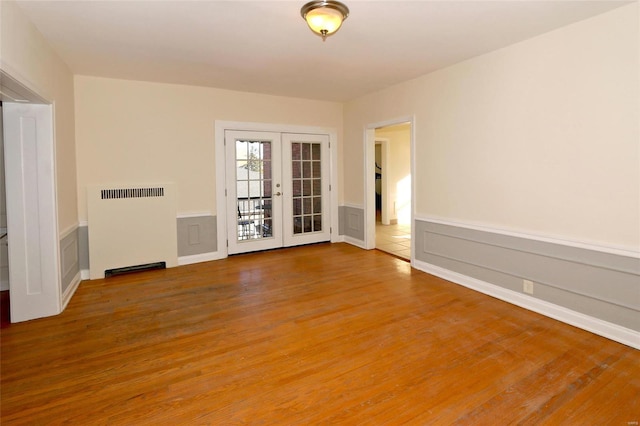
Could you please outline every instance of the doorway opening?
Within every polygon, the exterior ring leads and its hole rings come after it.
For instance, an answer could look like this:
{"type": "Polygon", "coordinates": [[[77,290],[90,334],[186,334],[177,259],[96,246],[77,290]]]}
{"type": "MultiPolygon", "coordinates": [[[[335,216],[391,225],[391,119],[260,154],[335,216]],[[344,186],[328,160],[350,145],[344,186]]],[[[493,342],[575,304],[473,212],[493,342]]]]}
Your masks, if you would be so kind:
{"type": "Polygon", "coordinates": [[[411,154],[411,127],[408,122],[375,129],[375,187],[376,207],[375,248],[406,260],[411,260],[411,154]]]}
{"type": "Polygon", "coordinates": [[[366,170],[365,185],[366,203],[365,220],[366,224],[365,243],[367,249],[378,249],[408,261],[412,260],[412,231],[414,192],[412,182],[414,167],[413,154],[414,150],[412,117],[367,125],[365,145],[366,170]]]}

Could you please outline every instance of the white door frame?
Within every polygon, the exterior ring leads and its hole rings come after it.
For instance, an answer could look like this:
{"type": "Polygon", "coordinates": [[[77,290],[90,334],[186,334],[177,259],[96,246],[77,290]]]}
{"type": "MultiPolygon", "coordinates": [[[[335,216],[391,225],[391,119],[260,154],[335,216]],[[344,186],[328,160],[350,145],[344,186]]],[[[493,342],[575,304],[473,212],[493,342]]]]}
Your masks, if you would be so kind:
{"type": "MultiPolygon", "coordinates": [[[[410,135],[410,149],[411,161],[410,168],[412,177],[411,182],[411,235],[412,241],[415,241],[414,219],[415,213],[415,154],[415,116],[407,116],[385,121],[367,124],[364,130],[364,154],[365,160],[364,175],[365,209],[364,215],[365,237],[364,246],[367,250],[375,248],[375,179],[375,129],[405,123],[409,123],[411,128],[410,135]]],[[[415,260],[415,254],[414,243],[411,246],[411,265],[415,260]]]]}
{"type": "Polygon", "coordinates": [[[11,322],[22,321],[59,314],[61,310],[61,277],[60,273],[55,165],[55,145],[53,133],[53,105],[5,103],[3,107],[7,209],[7,228],[9,239],[9,265],[11,309],[11,322]]]}
{"type": "Polygon", "coordinates": [[[285,133],[312,134],[325,134],[329,136],[330,150],[330,167],[331,205],[330,209],[331,231],[331,242],[339,242],[338,229],[339,218],[338,213],[338,159],[337,155],[338,149],[337,130],[333,128],[295,125],[263,123],[227,121],[215,120],[215,127],[216,206],[215,211],[217,226],[217,259],[228,257],[227,242],[227,220],[225,188],[226,183],[225,134],[225,130],[274,132],[285,133]]]}

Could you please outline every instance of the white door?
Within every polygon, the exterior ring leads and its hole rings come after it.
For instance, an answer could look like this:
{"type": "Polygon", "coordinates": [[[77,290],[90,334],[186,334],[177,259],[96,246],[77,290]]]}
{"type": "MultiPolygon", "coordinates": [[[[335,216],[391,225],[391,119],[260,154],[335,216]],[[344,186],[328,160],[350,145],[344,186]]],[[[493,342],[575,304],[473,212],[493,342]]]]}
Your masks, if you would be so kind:
{"type": "Polygon", "coordinates": [[[329,143],[328,135],[300,134],[282,133],[283,149],[283,180],[286,196],[282,197],[284,216],[283,214],[284,246],[291,246],[326,241],[330,240],[330,214],[329,143]]]}
{"type": "Polygon", "coordinates": [[[3,112],[7,216],[11,311],[11,321],[16,322],[58,314],[60,310],[60,286],[55,188],[54,154],[51,106],[45,105],[3,103],[3,112]]]}
{"type": "Polygon", "coordinates": [[[10,290],[9,289],[8,249],[6,227],[6,206],[5,183],[4,156],[4,138],[2,134],[2,105],[0,105],[0,187],[0,291],[10,290]]]}
{"type": "Polygon", "coordinates": [[[327,135],[313,135],[267,132],[225,131],[228,254],[232,254],[326,241],[330,241],[329,151],[329,139],[327,135]]]}
{"type": "Polygon", "coordinates": [[[282,192],[281,173],[280,133],[236,131],[225,131],[226,162],[228,245],[228,253],[233,254],[282,247],[282,228],[280,222],[274,221],[274,217],[280,218],[282,206],[280,200],[282,192]]]}

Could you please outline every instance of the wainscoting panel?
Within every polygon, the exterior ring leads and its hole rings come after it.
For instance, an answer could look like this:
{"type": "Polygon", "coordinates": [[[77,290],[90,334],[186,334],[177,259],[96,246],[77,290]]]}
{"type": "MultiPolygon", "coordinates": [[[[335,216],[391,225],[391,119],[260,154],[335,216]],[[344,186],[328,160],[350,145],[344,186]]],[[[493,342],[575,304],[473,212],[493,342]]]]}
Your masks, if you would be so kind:
{"type": "Polygon", "coordinates": [[[523,294],[523,280],[533,281],[533,294],[525,296],[536,298],[605,321],[640,332],[640,260],[636,258],[589,249],[490,232],[416,219],[415,244],[416,260],[523,294]]]}
{"type": "Polygon", "coordinates": [[[62,294],[65,294],[70,286],[74,283],[74,278],[79,277],[80,271],[79,252],[79,229],[77,227],[62,237],[59,244],[60,250],[60,261],[62,281],[62,294]]]}
{"type": "Polygon", "coordinates": [[[90,263],[89,260],[89,246],[88,227],[86,224],[82,225],[78,227],[78,235],[79,257],[79,262],[81,271],[87,271],[87,275],[89,268],[90,263]]]}
{"type": "Polygon", "coordinates": [[[178,243],[178,256],[183,257],[215,252],[217,251],[217,221],[216,216],[208,215],[200,216],[178,217],[177,221],[178,243]]]}
{"type": "Polygon", "coordinates": [[[365,234],[364,223],[364,209],[359,207],[349,206],[339,206],[339,234],[344,235],[355,240],[364,241],[365,234]]]}
{"type": "MultiPolygon", "coordinates": [[[[8,256],[8,238],[3,238],[0,242],[0,291],[9,290],[9,279],[8,256]]],[[[6,227],[5,229],[1,232],[6,232],[6,227]]]]}

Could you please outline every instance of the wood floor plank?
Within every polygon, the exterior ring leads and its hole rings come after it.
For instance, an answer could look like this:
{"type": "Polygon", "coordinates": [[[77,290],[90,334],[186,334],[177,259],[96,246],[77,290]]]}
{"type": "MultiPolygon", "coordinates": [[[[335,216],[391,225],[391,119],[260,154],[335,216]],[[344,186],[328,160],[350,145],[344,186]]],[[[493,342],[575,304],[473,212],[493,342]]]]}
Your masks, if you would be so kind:
{"type": "Polygon", "coordinates": [[[214,425],[371,424],[626,424],[639,419],[640,353],[633,349],[410,268],[409,263],[376,251],[365,251],[346,244],[323,244],[237,256],[223,260],[83,282],[64,312],[59,316],[16,324],[3,323],[1,334],[0,420],[3,425],[37,424],[108,425],[208,424],[214,425]]]}

